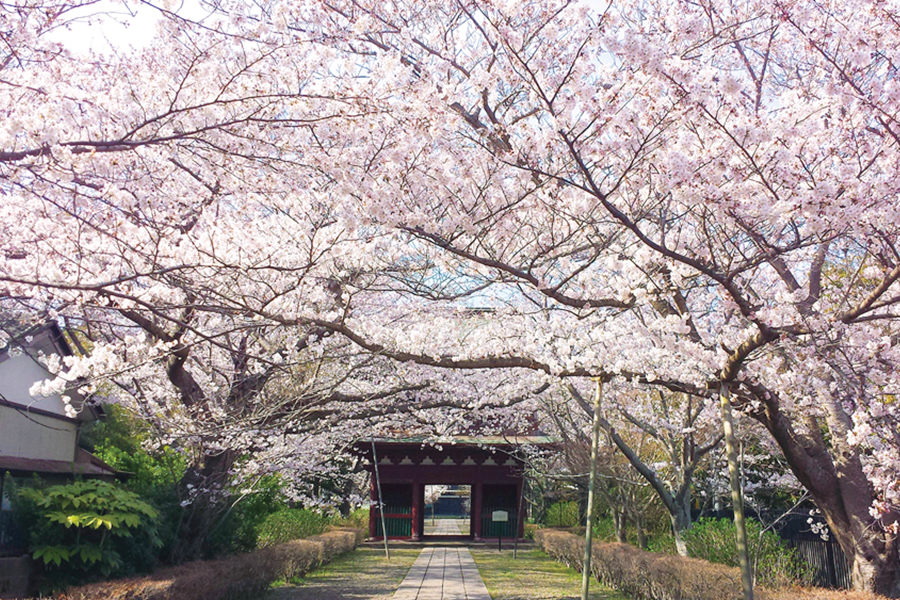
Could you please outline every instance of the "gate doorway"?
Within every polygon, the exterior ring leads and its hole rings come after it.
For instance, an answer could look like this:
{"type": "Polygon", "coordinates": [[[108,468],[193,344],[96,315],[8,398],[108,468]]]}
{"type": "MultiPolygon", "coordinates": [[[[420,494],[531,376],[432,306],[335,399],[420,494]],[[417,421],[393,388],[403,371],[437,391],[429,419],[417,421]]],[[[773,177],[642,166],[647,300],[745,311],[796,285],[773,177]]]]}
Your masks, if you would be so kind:
{"type": "Polygon", "coordinates": [[[425,519],[423,535],[427,538],[452,538],[469,537],[472,530],[471,525],[471,485],[425,485],[425,519]]]}
{"type": "Polygon", "coordinates": [[[495,538],[522,538],[524,529],[523,491],[524,461],[517,450],[520,443],[550,445],[553,441],[541,435],[515,438],[459,437],[441,446],[433,446],[415,438],[383,439],[357,443],[354,448],[357,454],[367,460],[370,473],[372,506],[370,510],[369,535],[371,539],[388,538],[418,540],[435,536],[457,536],[449,522],[440,533],[437,529],[440,513],[446,510],[446,516],[453,516],[461,538],[478,541],[495,538]],[[433,516],[425,495],[429,489],[435,495],[440,487],[445,488],[440,491],[433,516]],[[373,447],[377,461],[381,484],[381,499],[376,483],[373,447]],[[505,514],[503,521],[493,521],[493,513],[505,514]],[[446,508],[439,508],[446,492],[446,508]],[[384,511],[383,520],[379,509],[383,501],[384,511]],[[468,509],[468,519],[460,512],[468,509]],[[461,499],[451,501],[453,495],[461,499]]]}

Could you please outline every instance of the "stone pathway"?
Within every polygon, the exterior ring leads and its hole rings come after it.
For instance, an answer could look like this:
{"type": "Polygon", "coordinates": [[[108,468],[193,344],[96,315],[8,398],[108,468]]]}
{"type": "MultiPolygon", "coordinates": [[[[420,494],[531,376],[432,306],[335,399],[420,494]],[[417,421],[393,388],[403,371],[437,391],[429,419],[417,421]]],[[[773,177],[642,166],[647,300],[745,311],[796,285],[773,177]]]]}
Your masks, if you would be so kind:
{"type": "Polygon", "coordinates": [[[435,521],[434,531],[428,535],[448,535],[457,536],[462,535],[457,519],[439,519],[435,521]]]}
{"type": "Polygon", "coordinates": [[[468,548],[445,548],[425,547],[394,595],[392,600],[491,600],[468,548]]]}

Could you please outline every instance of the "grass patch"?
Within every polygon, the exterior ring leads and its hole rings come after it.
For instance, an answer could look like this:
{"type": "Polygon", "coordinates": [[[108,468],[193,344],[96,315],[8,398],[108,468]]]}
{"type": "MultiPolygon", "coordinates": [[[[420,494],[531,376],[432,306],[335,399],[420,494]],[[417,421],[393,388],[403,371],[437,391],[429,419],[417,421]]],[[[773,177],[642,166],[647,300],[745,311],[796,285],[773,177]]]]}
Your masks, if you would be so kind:
{"type": "Polygon", "coordinates": [[[386,561],[383,548],[361,547],[356,550],[346,554],[300,578],[296,578],[268,592],[264,600],[358,600],[362,599],[381,600],[389,600],[408,572],[410,567],[421,552],[421,548],[399,549],[391,549],[391,561],[386,561]]]}
{"type": "MultiPolygon", "coordinates": [[[[513,558],[513,551],[504,550],[501,554],[497,551],[484,548],[471,548],[470,550],[493,600],[579,600],[582,580],[581,574],[554,560],[539,550],[519,551],[517,560],[513,558]]],[[[590,587],[591,592],[589,597],[593,600],[629,600],[625,595],[605,587],[593,580],[590,587]]]]}

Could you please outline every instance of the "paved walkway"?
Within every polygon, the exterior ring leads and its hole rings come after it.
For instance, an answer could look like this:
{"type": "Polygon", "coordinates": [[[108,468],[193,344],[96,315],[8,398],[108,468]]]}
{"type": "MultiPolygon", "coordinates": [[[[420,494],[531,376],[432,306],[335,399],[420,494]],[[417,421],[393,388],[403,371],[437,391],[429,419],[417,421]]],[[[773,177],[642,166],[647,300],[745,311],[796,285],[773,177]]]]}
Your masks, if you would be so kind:
{"type": "Polygon", "coordinates": [[[483,582],[468,548],[445,548],[425,547],[394,595],[392,600],[492,600],[483,582]]]}
{"type": "Polygon", "coordinates": [[[448,535],[457,536],[462,535],[457,519],[436,519],[433,533],[429,533],[429,535],[448,535]]]}

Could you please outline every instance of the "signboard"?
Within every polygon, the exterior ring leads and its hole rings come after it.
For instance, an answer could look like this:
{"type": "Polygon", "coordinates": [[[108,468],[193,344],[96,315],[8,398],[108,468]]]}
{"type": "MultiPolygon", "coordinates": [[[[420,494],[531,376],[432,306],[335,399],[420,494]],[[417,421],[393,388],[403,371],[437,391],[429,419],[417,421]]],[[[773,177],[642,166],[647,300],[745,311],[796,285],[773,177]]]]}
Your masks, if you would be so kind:
{"type": "Polygon", "coordinates": [[[508,522],[508,511],[497,510],[492,512],[492,522],[508,522]]]}

